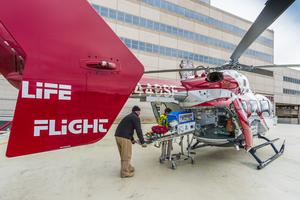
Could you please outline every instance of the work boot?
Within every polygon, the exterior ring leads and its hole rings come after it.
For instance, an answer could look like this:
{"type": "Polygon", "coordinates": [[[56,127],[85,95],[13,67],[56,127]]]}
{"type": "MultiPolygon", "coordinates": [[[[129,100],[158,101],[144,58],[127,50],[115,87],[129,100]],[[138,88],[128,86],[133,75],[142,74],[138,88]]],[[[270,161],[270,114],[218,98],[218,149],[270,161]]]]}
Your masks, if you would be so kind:
{"type": "Polygon", "coordinates": [[[123,174],[122,173],[121,178],[129,178],[134,176],[134,174],[135,173],[131,172],[130,173],[125,175],[123,174]]]}
{"type": "Polygon", "coordinates": [[[130,171],[130,172],[134,172],[135,170],[136,169],[132,166],[129,167],[130,171]]]}

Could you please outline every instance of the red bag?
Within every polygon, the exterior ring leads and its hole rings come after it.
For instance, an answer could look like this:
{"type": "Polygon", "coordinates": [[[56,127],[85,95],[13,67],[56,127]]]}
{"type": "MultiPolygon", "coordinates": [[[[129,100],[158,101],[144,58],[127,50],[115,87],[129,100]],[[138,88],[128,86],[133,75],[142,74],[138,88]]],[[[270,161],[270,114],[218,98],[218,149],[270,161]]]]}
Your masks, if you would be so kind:
{"type": "Polygon", "coordinates": [[[157,134],[164,134],[168,132],[168,128],[164,126],[160,125],[157,125],[152,127],[152,131],[157,134]]]}

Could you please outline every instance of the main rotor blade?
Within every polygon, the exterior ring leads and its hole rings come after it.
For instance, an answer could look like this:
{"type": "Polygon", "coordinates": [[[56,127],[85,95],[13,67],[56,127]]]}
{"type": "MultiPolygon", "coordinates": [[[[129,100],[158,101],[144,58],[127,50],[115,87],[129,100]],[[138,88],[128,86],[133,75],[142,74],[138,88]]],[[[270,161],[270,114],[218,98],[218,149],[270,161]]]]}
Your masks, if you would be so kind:
{"type": "Polygon", "coordinates": [[[146,71],[145,70],[144,74],[159,73],[175,72],[191,71],[199,71],[209,69],[205,67],[198,67],[196,68],[191,68],[175,69],[160,70],[146,71]]]}
{"type": "Polygon", "coordinates": [[[279,65],[273,64],[275,65],[267,65],[253,66],[256,68],[276,68],[274,67],[278,68],[283,67],[283,68],[286,67],[300,67],[300,64],[287,64],[279,65]]]}
{"type": "Polygon", "coordinates": [[[244,52],[257,38],[260,34],[264,31],[282,14],[295,0],[267,0],[266,5],[260,14],[250,28],[236,48],[230,58],[233,63],[237,62],[240,57],[244,52]]]}

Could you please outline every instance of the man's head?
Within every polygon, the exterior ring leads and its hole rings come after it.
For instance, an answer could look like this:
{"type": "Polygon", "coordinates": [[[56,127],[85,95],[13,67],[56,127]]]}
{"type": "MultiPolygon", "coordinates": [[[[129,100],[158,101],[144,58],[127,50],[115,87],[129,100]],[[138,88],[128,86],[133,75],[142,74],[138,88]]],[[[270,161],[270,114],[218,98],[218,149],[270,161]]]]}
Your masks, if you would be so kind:
{"type": "Polygon", "coordinates": [[[135,106],[137,105],[133,106],[132,111],[133,112],[137,114],[139,117],[141,109],[137,106],[135,106]]]}
{"type": "Polygon", "coordinates": [[[173,111],[169,108],[167,108],[164,110],[165,114],[168,114],[173,111]]]}

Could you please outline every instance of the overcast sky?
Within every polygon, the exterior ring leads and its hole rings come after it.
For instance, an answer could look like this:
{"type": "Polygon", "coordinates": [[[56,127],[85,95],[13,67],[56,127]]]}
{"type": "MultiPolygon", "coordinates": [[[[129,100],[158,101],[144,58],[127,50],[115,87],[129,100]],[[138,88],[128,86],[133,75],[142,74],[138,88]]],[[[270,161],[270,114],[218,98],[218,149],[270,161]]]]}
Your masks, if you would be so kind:
{"type": "MultiPolygon", "coordinates": [[[[296,1],[286,10],[287,11],[283,14],[272,24],[270,28],[274,30],[275,37],[274,44],[274,60],[275,64],[300,64],[300,0],[296,1]]],[[[263,8],[266,0],[211,0],[211,4],[214,6],[231,13],[253,22],[259,14],[263,8]]]]}

